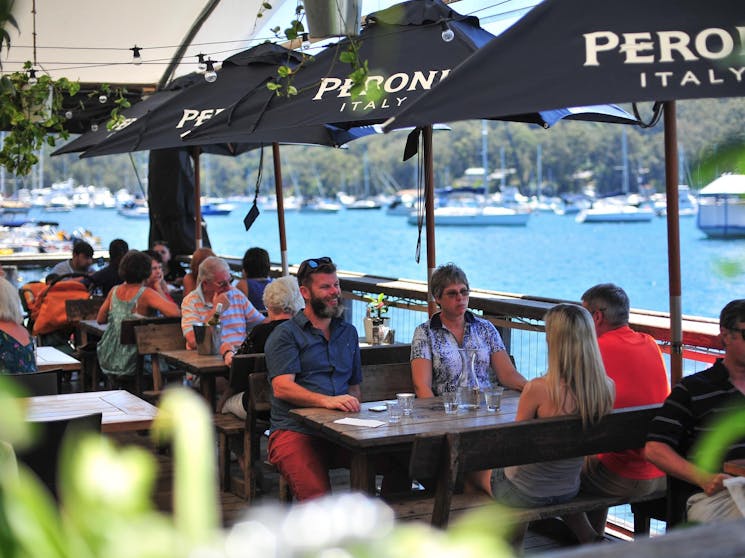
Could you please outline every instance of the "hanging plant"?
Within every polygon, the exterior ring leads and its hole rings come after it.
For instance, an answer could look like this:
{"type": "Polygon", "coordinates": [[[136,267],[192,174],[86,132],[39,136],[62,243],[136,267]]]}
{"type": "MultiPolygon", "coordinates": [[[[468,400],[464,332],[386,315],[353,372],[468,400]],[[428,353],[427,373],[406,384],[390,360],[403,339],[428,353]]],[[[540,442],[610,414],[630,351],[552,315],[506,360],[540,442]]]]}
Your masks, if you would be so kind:
{"type": "MultiPolygon", "coordinates": [[[[351,70],[348,77],[352,82],[351,92],[354,97],[358,97],[365,92],[366,83],[369,71],[367,61],[361,61],[359,54],[360,42],[351,35],[347,35],[348,45],[339,55],[340,62],[350,64],[351,70]]],[[[307,10],[302,2],[298,1],[295,10],[295,17],[283,31],[279,25],[270,30],[278,40],[287,40],[292,44],[302,40],[301,45],[304,51],[310,44],[309,35],[303,22],[306,15],[307,10]]],[[[293,84],[294,77],[306,62],[313,60],[313,56],[304,56],[300,63],[292,66],[288,64],[279,66],[277,70],[277,77],[272,81],[267,83],[267,88],[280,96],[293,96],[298,94],[298,90],[293,84]]],[[[261,18],[267,10],[273,9],[271,3],[265,1],[261,5],[256,18],[261,18]]],[[[373,97],[380,97],[373,91],[373,97]]],[[[359,16],[354,20],[359,22],[359,16]]],[[[366,95],[370,97],[369,90],[366,95]]],[[[360,11],[355,7],[355,11],[360,11]]]]}
{"type": "Polygon", "coordinates": [[[63,95],[76,95],[80,88],[79,84],[64,78],[56,80],[45,74],[36,76],[29,61],[24,66],[26,72],[17,72],[4,76],[0,80],[0,128],[8,131],[0,153],[0,163],[7,171],[18,176],[26,176],[38,161],[36,153],[44,144],[54,147],[56,137],[67,138],[69,133],[64,128],[65,118],[61,112],[63,95]]]}
{"type": "MultiPolygon", "coordinates": [[[[292,96],[297,95],[298,90],[292,83],[297,72],[308,60],[312,60],[312,56],[304,56],[300,63],[293,66],[286,64],[282,65],[277,68],[277,78],[273,81],[267,82],[267,88],[271,91],[275,92],[278,96],[292,96]]],[[[307,35],[302,21],[304,14],[304,7],[301,2],[297,2],[295,10],[295,18],[290,23],[288,27],[284,29],[283,34],[287,41],[291,43],[298,40],[307,41],[307,35]]],[[[283,38],[280,35],[280,27],[276,26],[270,30],[278,40],[283,38]]],[[[266,2],[262,4],[262,10],[267,9],[271,9],[271,5],[266,2]]]]}

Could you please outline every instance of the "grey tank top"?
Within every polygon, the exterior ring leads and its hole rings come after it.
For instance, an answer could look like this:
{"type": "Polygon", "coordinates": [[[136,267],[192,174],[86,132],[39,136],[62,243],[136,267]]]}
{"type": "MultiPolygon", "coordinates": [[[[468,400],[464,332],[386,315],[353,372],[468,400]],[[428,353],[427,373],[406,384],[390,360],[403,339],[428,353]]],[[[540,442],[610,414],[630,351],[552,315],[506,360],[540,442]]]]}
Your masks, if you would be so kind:
{"type": "Polygon", "coordinates": [[[580,473],[583,463],[583,457],[515,466],[505,468],[505,476],[522,492],[530,496],[537,497],[562,496],[572,493],[576,494],[579,490],[580,484],[580,473]]]}

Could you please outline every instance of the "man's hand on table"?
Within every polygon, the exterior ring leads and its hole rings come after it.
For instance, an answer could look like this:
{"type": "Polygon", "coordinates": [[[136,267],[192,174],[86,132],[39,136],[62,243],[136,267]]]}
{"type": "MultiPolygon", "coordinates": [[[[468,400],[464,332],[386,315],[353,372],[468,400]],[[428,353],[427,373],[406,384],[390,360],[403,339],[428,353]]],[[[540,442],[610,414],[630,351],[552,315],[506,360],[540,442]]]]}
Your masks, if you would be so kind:
{"type": "Polygon", "coordinates": [[[325,408],[339,410],[349,412],[359,412],[361,407],[358,399],[351,395],[345,394],[347,395],[329,396],[327,398],[325,408]]]}

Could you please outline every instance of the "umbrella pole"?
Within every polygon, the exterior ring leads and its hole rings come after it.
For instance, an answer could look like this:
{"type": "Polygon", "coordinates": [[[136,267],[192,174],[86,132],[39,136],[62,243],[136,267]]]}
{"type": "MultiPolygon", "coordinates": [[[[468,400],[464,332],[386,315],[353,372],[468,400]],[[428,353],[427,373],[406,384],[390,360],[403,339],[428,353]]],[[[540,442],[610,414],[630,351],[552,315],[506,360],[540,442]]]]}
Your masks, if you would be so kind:
{"type": "Polygon", "coordinates": [[[674,101],[669,101],[664,103],[664,137],[666,176],[666,198],[667,220],[669,289],[670,307],[671,359],[671,385],[677,384],[682,377],[682,322],[681,289],[680,238],[679,232],[678,163],[676,108],[674,101]]]}
{"type": "Polygon", "coordinates": [[[281,168],[280,151],[279,144],[275,141],[272,145],[272,151],[274,168],[275,184],[275,192],[277,208],[280,248],[281,255],[282,275],[285,276],[289,275],[287,255],[287,249],[286,232],[283,197],[283,189],[281,168]]]}
{"type": "Polygon", "coordinates": [[[202,233],[201,198],[200,175],[200,153],[201,149],[198,147],[194,147],[192,153],[195,178],[194,182],[195,214],[195,249],[202,248],[202,233]]]}
{"type": "Polygon", "coordinates": [[[434,207],[434,178],[433,155],[433,130],[431,125],[423,127],[424,173],[425,171],[425,213],[427,257],[428,312],[430,316],[437,312],[437,307],[436,303],[430,294],[431,277],[435,269],[436,264],[435,251],[435,230],[434,207]]]}

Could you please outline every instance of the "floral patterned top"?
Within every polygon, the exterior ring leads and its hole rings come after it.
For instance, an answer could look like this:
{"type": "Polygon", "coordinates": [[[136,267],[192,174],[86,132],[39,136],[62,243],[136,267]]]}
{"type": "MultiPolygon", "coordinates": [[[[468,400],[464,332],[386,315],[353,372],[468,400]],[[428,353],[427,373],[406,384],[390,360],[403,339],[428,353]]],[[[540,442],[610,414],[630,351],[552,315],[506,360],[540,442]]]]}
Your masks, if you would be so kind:
{"type": "Polygon", "coordinates": [[[32,372],[37,372],[35,356],[32,342],[25,346],[4,331],[0,331],[0,373],[5,374],[10,374],[32,372]]]}
{"type": "Polygon", "coordinates": [[[417,326],[414,332],[411,345],[411,360],[422,358],[432,361],[432,390],[436,396],[444,392],[456,390],[463,366],[463,360],[459,349],[472,349],[475,353],[474,369],[479,383],[482,387],[491,383],[490,368],[490,360],[493,353],[506,350],[499,333],[493,324],[467,311],[465,315],[465,327],[463,346],[459,346],[455,336],[443,326],[438,312],[429,321],[417,326]]]}

